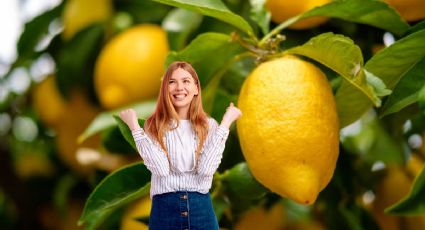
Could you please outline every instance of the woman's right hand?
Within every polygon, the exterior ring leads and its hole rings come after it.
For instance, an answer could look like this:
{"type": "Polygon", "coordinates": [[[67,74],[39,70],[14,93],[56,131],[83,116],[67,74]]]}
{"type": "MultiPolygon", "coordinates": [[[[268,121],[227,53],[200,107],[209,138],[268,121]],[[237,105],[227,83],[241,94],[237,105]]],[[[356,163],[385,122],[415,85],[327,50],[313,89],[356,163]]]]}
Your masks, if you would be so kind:
{"type": "Polygon", "coordinates": [[[119,115],[122,120],[126,123],[128,127],[132,130],[139,128],[140,128],[135,110],[131,108],[130,109],[126,109],[121,111],[119,115]]]}

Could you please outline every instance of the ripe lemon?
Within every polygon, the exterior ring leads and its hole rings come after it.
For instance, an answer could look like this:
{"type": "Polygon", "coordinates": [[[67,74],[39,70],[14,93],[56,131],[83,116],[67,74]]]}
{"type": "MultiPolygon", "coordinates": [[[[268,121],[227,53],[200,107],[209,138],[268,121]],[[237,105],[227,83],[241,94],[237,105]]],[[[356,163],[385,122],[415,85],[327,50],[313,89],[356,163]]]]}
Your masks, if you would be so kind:
{"type": "Polygon", "coordinates": [[[323,72],[312,64],[293,56],[288,55],[261,64],[253,70],[243,84],[239,97],[238,105],[244,114],[237,122],[237,128],[243,153],[254,176],[261,183],[275,193],[303,204],[312,204],[316,199],[318,194],[329,183],[334,171],[339,151],[339,123],[334,98],[329,84],[323,72]]]}
{"type": "Polygon", "coordinates": [[[395,8],[406,21],[416,21],[425,18],[425,1],[421,0],[385,0],[388,4],[395,8]]]}
{"type": "Polygon", "coordinates": [[[89,172],[90,168],[79,163],[76,157],[77,148],[82,147],[97,148],[100,144],[100,136],[96,135],[86,140],[81,144],[77,144],[77,138],[86,128],[95,116],[99,113],[99,109],[90,104],[84,94],[78,91],[73,91],[67,104],[66,109],[62,117],[60,122],[56,125],[55,130],[57,134],[55,141],[57,146],[60,159],[73,170],[84,175],[89,172]]]}
{"type": "Polygon", "coordinates": [[[65,39],[69,39],[73,37],[76,33],[85,27],[97,22],[101,22],[107,19],[112,15],[113,11],[112,0],[68,0],[65,5],[62,17],[63,22],[64,26],[63,37],[65,39]]]}
{"type": "Polygon", "coordinates": [[[139,218],[144,218],[149,217],[150,213],[151,205],[151,201],[149,197],[149,196],[143,198],[136,201],[129,206],[125,212],[121,220],[121,225],[120,229],[123,230],[131,230],[135,229],[144,230],[148,230],[148,226],[137,220],[139,218]]]}
{"type": "Polygon", "coordinates": [[[155,97],[159,93],[160,80],[164,71],[164,62],[169,49],[167,39],[166,32],[157,25],[143,24],[129,29],[116,36],[103,48],[95,66],[95,88],[102,105],[106,108],[113,108],[125,105],[134,102],[155,97]]]}
{"type": "Polygon", "coordinates": [[[254,207],[250,209],[245,213],[244,213],[236,224],[234,230],[256,230],[260,229],[267,230],[276,230],[283,229],[285,225],[286,221],[286,214],[284,208],[282,204],[278,202],[272,206],[269,210],[265,210],[264,208],[260,207],[254,207]]]}
{"type": "MultiPolygon", "coordinates": [[[[290,18],[303,13],[315,7],[323,5],[331,1],[332,0],[312,0],[294,1],[272,0],[266,0],[266,6],[270,12],[272,17],[272,21],[277,22],[275,23],[280,23],[290,18]]],[[[324,22],[328,19],[325,17],[312,17],[310,18],[304,19],[290,26],[289,28],[296,29],[306,29],[314,27],[324,22]]]]}
{"type": "Polygon", "coordinates": [[[55,76],[49,76],[44,80],[35,86],[32,91],[33,98],[32,102],[35,110],[44,124],[48,126],[54,126],[60,119],[65,109],[66,105],[66,101],[62,97],[56,85],[55,76]]]}

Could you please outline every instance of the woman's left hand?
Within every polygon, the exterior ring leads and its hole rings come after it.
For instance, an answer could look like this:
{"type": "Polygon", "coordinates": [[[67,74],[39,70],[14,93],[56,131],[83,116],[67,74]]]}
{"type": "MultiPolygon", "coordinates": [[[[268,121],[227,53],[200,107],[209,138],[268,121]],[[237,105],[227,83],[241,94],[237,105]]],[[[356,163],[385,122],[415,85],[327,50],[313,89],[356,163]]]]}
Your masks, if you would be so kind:
{"type": "Polygon", "coordinates": [[[228,108],[227,108],[222,120],[221,124],[226,126],[228,129],[232,123],[236,120],[240,118],[242,115],[242,113],[240,109],[234,106],[233,101],[228,108]]]}

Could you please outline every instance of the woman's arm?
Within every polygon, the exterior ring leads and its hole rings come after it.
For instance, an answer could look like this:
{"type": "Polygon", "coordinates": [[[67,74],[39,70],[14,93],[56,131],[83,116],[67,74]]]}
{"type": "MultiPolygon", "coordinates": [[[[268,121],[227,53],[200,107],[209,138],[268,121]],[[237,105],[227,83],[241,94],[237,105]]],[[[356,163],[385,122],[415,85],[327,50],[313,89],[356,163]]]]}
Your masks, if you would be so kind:
{"type": "Polygon", "coordinates": [[[229,107],[227,108],[220,125],[213,119],[210,123],[208,138],[204,147],[204,151],[201,155],[199,162],[198,169],[198,173],[202,175],[213,175],[217,169],[221,161],[222,155],[225,147],[225,143],[228,137],[230,125],[236,120],[242,116],[242,112],[236,107],[231,103],[229,107]]]}
{"type": "Polygon", "coordinates": [[[123,121],[127,124],[131,131],[139,154],[142,158],[146,167],[150,170],[152,174],[156,174],[161,176],[165,176],[169,175],[170,171],[169,164],[168,160],[164,152],[156,145],[153,142],[139,125],[137,119],[137,115],[133,109],[128,109],[120,112],[120,116],[123,121]]]}
{"type": "Polygon", "coordinates": [[[209,131],[207,139],[205,143],[203,151],[200,156],[198,163],[197,171],[199,175],[209,176],[214,174],[218,167],[221,161],[223,152],[225,147],[225,143],[228,137],[229,129],[224,125],[219,126],[217,122],[213,119],[209,123],[209,131]]]}

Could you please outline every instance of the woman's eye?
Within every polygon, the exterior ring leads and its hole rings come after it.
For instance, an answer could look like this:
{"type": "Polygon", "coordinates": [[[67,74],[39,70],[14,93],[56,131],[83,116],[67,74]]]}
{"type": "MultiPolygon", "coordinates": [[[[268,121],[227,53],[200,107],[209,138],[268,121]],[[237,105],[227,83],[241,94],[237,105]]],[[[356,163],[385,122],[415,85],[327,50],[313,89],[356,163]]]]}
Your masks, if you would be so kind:
{"type": "Polygon", "coordinates": [[[189,80],[185,80],[184,83],[190,83],[190,81],[189,80]]]}
{"type": "Polygon", "coordinates": [[[170,84],[174,83],[174,81],[169,81],[169,85],[170,84]]]}

